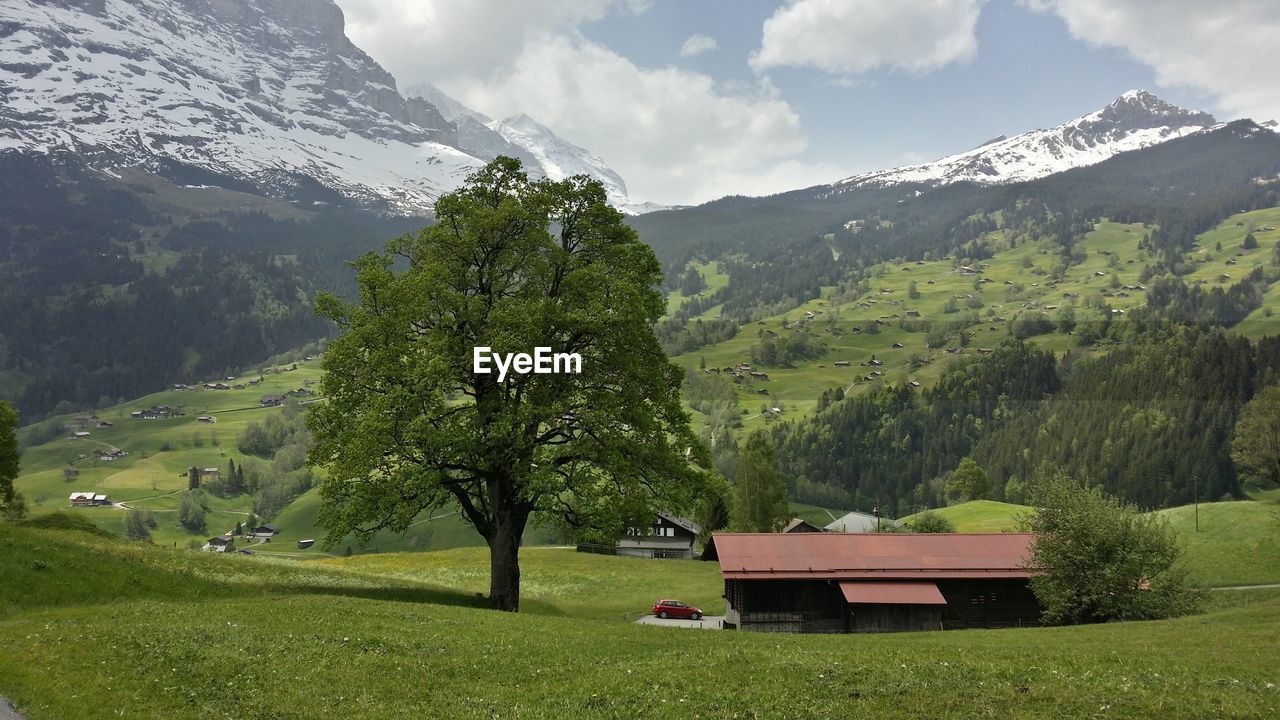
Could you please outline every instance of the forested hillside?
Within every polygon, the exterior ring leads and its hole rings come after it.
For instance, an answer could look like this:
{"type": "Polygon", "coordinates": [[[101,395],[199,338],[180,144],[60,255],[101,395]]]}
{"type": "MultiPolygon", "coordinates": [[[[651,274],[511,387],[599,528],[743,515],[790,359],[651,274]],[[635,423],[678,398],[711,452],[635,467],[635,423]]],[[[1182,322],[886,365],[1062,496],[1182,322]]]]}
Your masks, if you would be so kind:
{"type": "Polygon", "coordinates": [[[160,183],[146,185],[122,182],[70,161],[6,155],[0,158],[0,396],[15,399],[27,423],[52,412],[100,407],[160,389],[170,384],[219,377],[330,334],[331,328],[313,314],[312,300],[319,290],[349,291],[352,282],[344,262],[394,236],[424,223],[421,219],[388,218],[318,205],[304,212],[285,205],[228,209],[226,205],[200,209],[188,198],[201,190],[160,183]]]}
{"type": "Polygon", "coordinates": [[[1259,388],[1274,382],[1280,369],[1280,337],[1254,342],[1216,330],[1174,328],[1151,334],[1091,358],[1072,351],[1061,358],[1013,338],[987,357],[967,359],[948,368],[935,387],[916,392],[909,386],[889,386],[840,400],[811,418],[774,427],[786,473],[851,493],[855,506],[892,508],[900,515],[946,503],[944,480],[964,457],[973,457],[991,478],[991,498],[1020,504],[1027,498],[1027,486],[1049,470],[1060,469],[1149,508],[1190,503],[1198,491],[1202,500],[1241,496],[1241,484],[1230,457],[1230,437],[1241,409],[1259,388]]]}

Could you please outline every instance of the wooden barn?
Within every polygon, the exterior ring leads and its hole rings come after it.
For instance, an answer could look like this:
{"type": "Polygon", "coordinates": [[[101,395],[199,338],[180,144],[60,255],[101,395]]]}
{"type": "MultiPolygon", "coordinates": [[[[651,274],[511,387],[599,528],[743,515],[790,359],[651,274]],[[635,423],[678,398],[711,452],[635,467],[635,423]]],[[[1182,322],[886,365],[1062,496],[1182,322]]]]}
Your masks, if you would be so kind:
{"type": "Polygon", "coordinates": [[[725,585],[726,625],[747,631],[836,633],[911,631],[991,627],[1015,627],[1039,624],[1041,608],[1028,583],[1034,573],[1025,566],[1033,537],[1028,534],[849,534],[829,533],[780,534],[721,533],[713,536],[702,557],[719,562],[725,585]]]}

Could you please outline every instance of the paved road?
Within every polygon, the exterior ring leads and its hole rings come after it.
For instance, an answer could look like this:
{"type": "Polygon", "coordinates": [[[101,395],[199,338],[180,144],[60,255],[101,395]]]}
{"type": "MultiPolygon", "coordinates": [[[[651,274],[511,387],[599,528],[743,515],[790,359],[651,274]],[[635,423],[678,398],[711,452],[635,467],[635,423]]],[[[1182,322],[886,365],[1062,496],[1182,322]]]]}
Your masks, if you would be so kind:
{"type": "Polygon", "coordinates": [[[679,619],[661,619],[651,615],[645,615],[634,622],[637,624],[654,625],[663,627],[692,628],[712,630],[722,630],[723,616],[706,616],[699,621],[679,619]]]}
{"type": "Polygon", "coordinates": [[[18,714],[11,704],[4,698],[0,696],[0,720],[23,720],[22,716],[18,714]]]}
{"type": "Polygon", "coordinates": [[[1229,586],[1210,588],[1210,590],[1215,591],[1240,590],[1248,590],[1267,589],[1280,588],[1280,583],[1273,584],[1248,585],[1234,586],[1229,586]]]}

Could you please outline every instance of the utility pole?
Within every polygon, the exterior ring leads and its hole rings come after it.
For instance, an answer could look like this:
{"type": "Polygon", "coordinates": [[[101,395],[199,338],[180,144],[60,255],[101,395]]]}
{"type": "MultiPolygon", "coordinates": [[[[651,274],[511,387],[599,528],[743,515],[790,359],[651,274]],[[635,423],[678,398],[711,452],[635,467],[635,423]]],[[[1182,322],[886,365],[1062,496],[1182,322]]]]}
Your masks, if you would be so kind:
{"type": "Polygon", "coordinates": [[[1195,508],[1194,512],[1195,516],[1195,532],[1199,532],[1198,498],[1198,489],[1199,479],[1198,474],[1193,476],[1194,484],[1194,500],[1195,508]]]}

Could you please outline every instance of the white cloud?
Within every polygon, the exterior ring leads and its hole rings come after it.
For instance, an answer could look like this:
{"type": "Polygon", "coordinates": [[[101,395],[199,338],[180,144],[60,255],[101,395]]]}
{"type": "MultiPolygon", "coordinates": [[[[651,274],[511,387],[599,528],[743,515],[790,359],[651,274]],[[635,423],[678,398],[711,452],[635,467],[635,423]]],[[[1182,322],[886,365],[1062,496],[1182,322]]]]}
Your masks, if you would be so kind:
{"type": "Polygon", "coordinates": [[[928,73],[951,63],[967,61],[975,56],[977,49],[975,31],[983,0],[793,0],[780,8],[764,24],[761,48],[751,55],[750,64],[758,71],[781,67],[812,67],[837,75],[855,75],[879,69],[893,69],[916,73],[928,73]]]}
{"type": "MultiPolygon", "coordinates": [[[[522,53],[530,38],[542,33],[573,29],[584,23],[603,18],[615,4],[615,0],[468,0],[464,2],[445,0],[337,0],[345,13],[347,34],[353,41],[392,73],[402,86],[420,82],[459,76],[484,77],[509,67],[522,53]]],[[[624,0],[622,5],[633,12],[643,11],[643,2],[624,0]]]]}
{"type": "MultiPolygon", "coordinates": [[[[546,36],[530,44],[507,75],[444,85],[463,102],[496,117],[524,111],[571,141],[597,152],[623,175],[634,198],[680,203],[709,200],[725,194],[785,190],[802,173],[796,164],[784,165],[808,146],[797,114],[766,81],[747,89],[718,87],[711,77],[673,67],[643,68],[604,47],[577,36],[546,36]]],[[[824,177],[828,181],[841,175],[835,172],[824,177]]]]}
{"type": "Polygon", "coordinates": [[[1222,110],[1234,117],[1247,116],[1260,120],[1280,119],[1280,83],[1276,83],[1276,69],[1280,64],[1280,5],[1273,0],[1166,0],[1157,3],[1147,0],[1029,0],[1025,4],[1040,10],[1053,12],[1063,19],[1073,37],[1096,45],[1118,47],[1155,70],[1159,85],[1190,88],[1215,95],[1222,110]]]}
{"type": "Polygon", "coordinates": [[[796,160],[808,145],[797,113],[765,79],[751,84],[721,85],[708,75],[672,67],[646,68],[586,38],[576,29],[611,12],[643,12],[645,0],[547,0],[523,2],[504,0],[338,0],[348,16],[348,32],[354,42],[390,70],[402,86],[431,81],[468,106],[496,118],[524,112],[570,141],[597,153],[623,176],[633,199],[672,203],[700,202],[728,194],[776,192],[845,176],[846,172],[820,164],[808,165],[796,160]]]}
{"type": "Polygon", "coordinates": [[[702,34],[693,34],[686,39],[679,52],[681,57],[692,57],[718,48],[718,42],[712,37],[702,34]]]}

